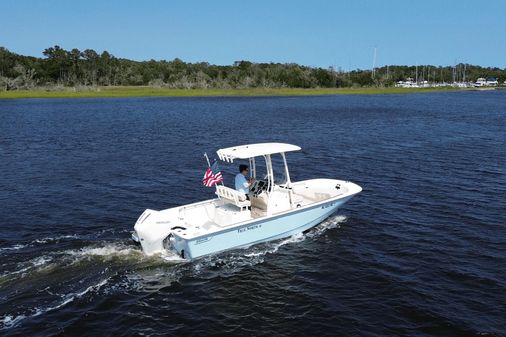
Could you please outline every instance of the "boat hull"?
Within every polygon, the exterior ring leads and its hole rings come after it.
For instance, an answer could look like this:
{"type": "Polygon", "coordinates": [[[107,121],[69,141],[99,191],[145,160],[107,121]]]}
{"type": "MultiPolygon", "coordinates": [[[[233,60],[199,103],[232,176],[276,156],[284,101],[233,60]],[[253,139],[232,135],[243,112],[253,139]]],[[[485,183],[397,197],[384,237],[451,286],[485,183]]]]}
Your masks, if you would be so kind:
{"type": "Polygon", "coordinates": [[[189,239],[184,238],[175,234],[173,240],[170,241],[170,248],[186,259],[192,259],[236,248],[241,248],[264,242],[285,238],[307,230],[315,226],[331,215],[342,205],[354,196],[349,194],[348,196],[323,202],[271,216],[246,222],[242,225],[225,228],[221,231],[189,239]]]}

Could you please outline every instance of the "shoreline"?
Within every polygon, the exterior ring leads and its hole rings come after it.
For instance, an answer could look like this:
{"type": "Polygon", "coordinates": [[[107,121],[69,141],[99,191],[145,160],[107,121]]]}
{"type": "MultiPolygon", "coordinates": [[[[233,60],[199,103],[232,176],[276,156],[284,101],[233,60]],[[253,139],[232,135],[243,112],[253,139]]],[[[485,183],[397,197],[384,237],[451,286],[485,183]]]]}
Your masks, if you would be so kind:
{"type": "MultiPolygon", "coordinates": [[[[365,95],[398,94],[471,91],[480,90],[475,88],[397,88],[393,87],[377,88],[365,87],[367,88],[312,88],[308,89],[302,88],[259,88],[237,89],[177,89],[142,86],[116,86],[114,87],[101,87],[78,89],[70,87],[57,90],[44,90],[40,89],[30,90],[0,91],[0,100],[5,99],[42,98],[103,98],[138,97],[249,97],[276,96],[311,96],[334,95],[365,95]]],[[[494,90],[497,88],[489,88],[494,90]]]]}

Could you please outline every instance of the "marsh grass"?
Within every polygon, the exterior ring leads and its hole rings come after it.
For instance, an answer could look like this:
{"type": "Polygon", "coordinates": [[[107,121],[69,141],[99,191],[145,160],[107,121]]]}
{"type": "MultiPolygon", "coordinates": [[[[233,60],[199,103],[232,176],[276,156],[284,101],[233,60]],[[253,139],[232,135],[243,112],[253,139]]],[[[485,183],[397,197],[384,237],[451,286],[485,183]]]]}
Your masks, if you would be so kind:
{"type": "Polygon", "coordinates": [[[324,95],[355,94],[399,94],[456,91],[461,91],[466,89],[450,88],[357,88],[314,88],[309,89],[299,88],[259,88],[237,89],[178,89],[142,86],[118,86],[116,87],[90,87],[68,88],[54,88],[26,90],[4,91],[0,91],[0,99],[39,98],[73,98],[116,97],[193,97],[220,96],[301,96],[324,95]]]}

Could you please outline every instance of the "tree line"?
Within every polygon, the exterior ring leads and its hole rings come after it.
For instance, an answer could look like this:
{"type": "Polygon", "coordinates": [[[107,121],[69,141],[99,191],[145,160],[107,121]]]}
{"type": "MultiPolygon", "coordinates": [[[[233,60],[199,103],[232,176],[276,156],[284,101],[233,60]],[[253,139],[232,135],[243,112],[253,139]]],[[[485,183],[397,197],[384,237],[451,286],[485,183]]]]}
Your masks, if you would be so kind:
{"type": "Polygon", "coordinates": [[[116,57],[106,51],[99,53],[92,49],[81,50],[77,49],[66,50],[57,45],[44,49],[42,57],[25,56],[14,53],[0,46],[0,90],[9,90],[28,89],[36,87],[119,86],[153,86],[190,89],[195,88],[265,88],[288,87],[294,88],[386,86],[392,86],[395,82],[409,78],[432,82],[474,81],[480,77],[496,77],[502,81],[506,80],[506,69],[485,67],[466,64],[445,67],[428,65],[410,66],[388,65],[373,70],[344,70],[332,67],[326,68],[305,66],[292,63],[255,63],[247,61],[238,61],[231,65],[213,65],[206,62],[188,63],[177,58],[170,61],[163,60],[135,61],[116,57]]]}

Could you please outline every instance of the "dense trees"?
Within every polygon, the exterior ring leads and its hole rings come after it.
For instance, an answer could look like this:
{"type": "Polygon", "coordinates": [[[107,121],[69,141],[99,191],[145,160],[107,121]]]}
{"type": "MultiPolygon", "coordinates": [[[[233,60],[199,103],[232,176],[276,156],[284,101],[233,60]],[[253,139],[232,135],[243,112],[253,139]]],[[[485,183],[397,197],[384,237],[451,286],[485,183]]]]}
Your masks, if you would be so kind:
{"type": "Polygon", "coordinates": [[[196,63],[186,63],[177,58],[171,61],[157,61],[153,60],[141,62],[117,58],[106,51],[99,53],[91,49],[81,51],[77,49],[67,50],[55,45],[43,51],[44,58],[39,58],[15,54],[0,46],[0,90],[27,89],[38,86],[95,86],[140,85],[163,86],[175,88],[239,88],[262,87],[296,87],[301,88],[363,86],[387,86],[410,77],[433,82],[449,82],[467,80],[473,81],[480,77],[495,76],[502,81],[506,80],[506,69],[490,68],[460,64],[454,67],[416,66],[387,66],[376,69],[374,78],[370,70],[355,70],[346,72],[331,67],[327,69],[310,67],[294,64],[238,62],[228,66],[212,65],[206,62],[196,63]]]}

